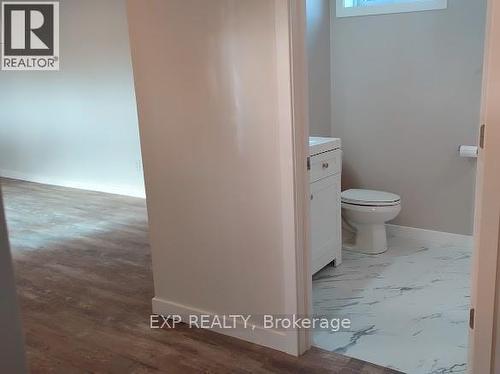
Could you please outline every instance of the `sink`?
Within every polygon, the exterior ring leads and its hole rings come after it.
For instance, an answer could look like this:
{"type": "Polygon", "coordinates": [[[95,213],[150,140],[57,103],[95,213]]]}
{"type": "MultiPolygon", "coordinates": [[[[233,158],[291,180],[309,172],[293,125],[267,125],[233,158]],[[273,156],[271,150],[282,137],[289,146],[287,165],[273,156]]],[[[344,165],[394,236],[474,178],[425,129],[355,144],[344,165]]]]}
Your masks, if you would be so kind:
{"type": "Polygon", "coordinates": [[[341,138],[323,137],[309,137],[309,154],[314,155],[325,152],[341,148],[341,138]]]}

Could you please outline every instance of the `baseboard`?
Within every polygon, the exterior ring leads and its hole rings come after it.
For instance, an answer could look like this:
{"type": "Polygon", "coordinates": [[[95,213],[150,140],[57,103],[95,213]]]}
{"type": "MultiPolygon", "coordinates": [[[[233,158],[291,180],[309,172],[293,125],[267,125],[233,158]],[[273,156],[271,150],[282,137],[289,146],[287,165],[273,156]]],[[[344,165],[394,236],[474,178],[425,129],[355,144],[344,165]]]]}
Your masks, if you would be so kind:
{"type": "Polygon", "coordinates": [[[20,180],[37,183],[63,187],[79,189],[128,196],[133,197],[144,198],[146,197],[144,188],[134,186],[130,186],[107,184],[103,184],[80,182],[63,179],[32,175],[25,173],[7,170],[0,170],[0,177],[20,180]]]}
{"type": "Polygon", "coordinates": [[[469,235],[463,235],[457,234],[423,229],[403,226],[387,224],[387,232],[389,237],[399,237],[414,240],[420,242],[443,246],[455,246],[465,248],[473,248],[473,237],[469,235]]]}
{"type": "MultiPolygon", "coordinates": [[[[294,339],[289,333],[296,333],[296,331],[279,331],[275,329],[265,329],[259,326],[251,326],[255,328],[244,328],[241,322],[238,328],[234,329],[211,328],[210,331],[233,337],[239,339],[252,343],[270,348],[296,356],[298,356],[298,339],[294,339]]],[[[165,300],[161,298],[156,297],[152,299],[153,311],[154,314],[166,316],[171,315],[177,315],[185,317],[189,315],[199,315],[220,316],[224,313],[216,313],[207,311],[173,302],[165,300]]]]}

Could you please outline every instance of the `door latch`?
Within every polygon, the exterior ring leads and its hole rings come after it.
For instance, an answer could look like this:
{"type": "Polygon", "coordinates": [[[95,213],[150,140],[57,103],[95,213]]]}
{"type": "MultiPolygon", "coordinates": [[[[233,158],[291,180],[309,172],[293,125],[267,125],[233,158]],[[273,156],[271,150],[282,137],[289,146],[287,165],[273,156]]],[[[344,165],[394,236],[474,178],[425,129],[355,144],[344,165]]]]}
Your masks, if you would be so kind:
{"type": "Polygon", "coordinates": [[[481,149],[484,149],[485,135],[485,124],[482,124],[480,128],[480,132],[479,145],[481,149]]]}
{"type": "Polygon", "coordinates": [[[475,309],[473,308],[470,309],[469,318],[469,325],[470,329],[474,329],[475,319],[475,309]]]}

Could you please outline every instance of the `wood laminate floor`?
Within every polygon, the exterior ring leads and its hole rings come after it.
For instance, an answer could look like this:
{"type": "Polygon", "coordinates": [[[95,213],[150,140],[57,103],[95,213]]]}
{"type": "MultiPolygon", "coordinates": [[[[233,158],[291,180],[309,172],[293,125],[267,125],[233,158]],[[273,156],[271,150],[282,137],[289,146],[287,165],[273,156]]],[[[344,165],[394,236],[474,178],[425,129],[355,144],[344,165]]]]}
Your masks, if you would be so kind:
{"type": "Polygon", "coordinates": [[[208,331],[179,327],[168,330],[150,330],[149,325],[153,287],[145,200],[120,196],[3,179],[1,183],[3,188],[9,232],[14,259],[29,362],[32,373],[204,373],[313,373],[372,374],[396,372],[318,349],[313,349],[298,359],[282,353],[208,331]]]}

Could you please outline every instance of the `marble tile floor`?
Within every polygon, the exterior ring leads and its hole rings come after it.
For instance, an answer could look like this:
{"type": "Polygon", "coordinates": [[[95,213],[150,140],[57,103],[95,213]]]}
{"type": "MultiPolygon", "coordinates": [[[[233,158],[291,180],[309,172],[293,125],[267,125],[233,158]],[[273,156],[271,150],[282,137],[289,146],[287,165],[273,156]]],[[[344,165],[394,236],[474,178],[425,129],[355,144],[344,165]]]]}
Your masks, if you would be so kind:
{"type": "Polygon", "coordinates": [[[313,337],[314,346],[412,374],[434,374],[465,373],[467,359],[468,319],[470,299],[470,277],[472,254],[472,248],[447,245],[427,245],[406,239],[389,238],[389,251],[381,255],[373,256],[343,251],[343,262],[338,268],[328,267],[317,273],[313,278],[313,307],[315,316],[327,316],[331,318],[349,318],[352,324],[350,331],[332,332],[322,330],[315,331],[313,337]]]}

